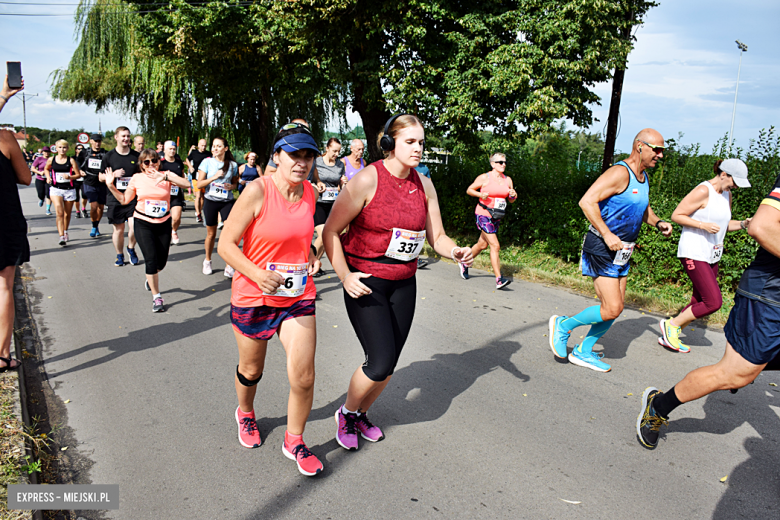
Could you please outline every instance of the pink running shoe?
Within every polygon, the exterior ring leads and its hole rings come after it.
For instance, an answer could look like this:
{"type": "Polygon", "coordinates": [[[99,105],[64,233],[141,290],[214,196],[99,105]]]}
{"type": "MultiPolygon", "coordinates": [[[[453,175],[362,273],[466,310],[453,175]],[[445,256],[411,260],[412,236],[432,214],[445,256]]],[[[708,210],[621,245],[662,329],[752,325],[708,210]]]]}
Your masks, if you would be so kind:
{"type": "Polygon", "coordinates": [[[384,435],[380,428],[374,425],[368,419],[366,413],[363,413],[357,417],[356,423],[357,429],[363,438],[371,442],[377,442],[384,439],[384,435]]]}
{"type": "Polygon", "coordinates": [[[304,443],[297,444],[297,446],[289,447],[285,438],[282,448],[283,454],[288,458],[296,461],[300,473],[306,476],[314,476],[318,474],[323,470],[323,466],[319,459],[312,453],[304,443]]]}
{"type": "Polygon", "coordinates": [[[241,445],[247,448],[255,448],[260,446],[262,442],[257,426],[254,411],[247,415],[240,411],[240,407],[237,407],[236,413],[235,415],[238,426],[238,439],[241,445]]]}
{"type": "Polygon", "coordinates": [[[348,450],[353,451],[358,449],[358,436],[356,424],[357,418],[358,420],[357,414],[351,413],[343,414],[340,406],[335,415],[335,419],[338,427],[337,432],[336,439],[339,445],[348,450]]]}

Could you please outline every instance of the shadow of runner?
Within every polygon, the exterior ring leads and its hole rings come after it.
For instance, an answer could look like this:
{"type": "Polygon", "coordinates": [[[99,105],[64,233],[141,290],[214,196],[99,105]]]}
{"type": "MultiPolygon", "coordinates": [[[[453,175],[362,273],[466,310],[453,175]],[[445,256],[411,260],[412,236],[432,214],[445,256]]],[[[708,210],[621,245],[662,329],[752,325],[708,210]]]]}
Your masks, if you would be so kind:
{"type": "MultiPolygon", "coordinates": [[[[506,339],[524,330],[538,327],[544,324],[540,322],[515,329],[497,338],[489,340],[481,346],[463,353],[434,354],[431,359],[414,362],[396,371],[386,389],[372,408],[372,418],[387,435],[397,426],[435,421],[446,413],[455,398],[467,391],[479,378],[497,369],[503,369],[521,381],[526,382],[530,380],[529,376],[521,372],[510,358],[523,347],[519,342],[506,339]]],[[[275,518],[283,514],[297,501],[304,499],[319,478],[326,478],[356,454],[346,451],[333,439],[324,444],[309,447],[312,452],[327,463],[324,472],[314,479],[303,479],[277,495],[273,503],[267,503],[259,510],[245,517],[248,520],[275,518]]],[[[311,411],[309,422],[325,419],[334,420],[333,427],[335,432],[334,412],[347,399],[345,393],[332,402],[311,411]]],[[[258,427],[263,435],[280,426],[286,425],[286,416],[273,418],[257,418],[258,427]]],[[[350,379],[345,376],[345,386],[350,379]]]]}
{"type": "Polygon", "coordinates": [[[160,347],[169,343],[187,338],[223,325],[230,322],[229,311],[229,303],[215,309],[205,315],[191,318],[179,323],[167,322],[149,326],[139,330],[131,332],[126,336],[107,341],[94,343],[75,349],[65,353],[45,358],[45,363],[70,359],[97,349],[108,349],[109,353],[103,356],[56,373],[49,373],[47,378],[52,379],[60,376],[107,363],[126,354],[139,352],[160,347]],[[228,310],[224,314],[220,315],[222,310],[228,310]]]}
{"type": "MultiPolygon", "coordinates": [[[[780,420],[770,404],[780,405],[780,391],[767,389],[766,383],[761,384],[757,378],[756,383],[743,388],[736,394],[730,394],[727,390],[708,395],[704,405],[705,418],[701,419],[686,418],[670,421],[667,433],[678,432],[694,433],[699,432],[723,435],[732,432],[747,423],[761,436],[746,439],[744,445],[750,456],[748,460],[741,463],[728,474],[727,488],[713,514],[713,519],[730,520],[736,518],[780,518],[780,454],[777,449],[780,438],[780,420]],[[766,395],[767,390],[774,398],[766,395]],[[746,400],[751,405],[745,406],[746,400]]],[[[713,475],[713,479],[722,477],[728,473],[724,470],[722,475],[713,475]]]]}

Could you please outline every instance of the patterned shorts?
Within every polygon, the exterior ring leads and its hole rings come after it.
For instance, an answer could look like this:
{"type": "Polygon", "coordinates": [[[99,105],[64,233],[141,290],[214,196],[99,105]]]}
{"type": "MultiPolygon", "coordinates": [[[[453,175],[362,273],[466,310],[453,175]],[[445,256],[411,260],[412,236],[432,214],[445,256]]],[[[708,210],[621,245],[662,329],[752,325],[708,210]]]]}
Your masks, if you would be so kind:
{"type": "Polygon", "coordinates": [[[476,223],[478,228],[482,231],[489,234],[497,234],[500,220],[495,220],[488,216],[476,214],[476,223]]]}
{"type": "Polygon", "coordinates": [[[315,300],[301,300],[294,303],[289,307],[276,307],[264,306],[244,308],[231,305],[231,321],[234,327],[243,335],[252,339],[265,340],[271,339],[285,320],[309,316],[315,316],[315,300]]]}

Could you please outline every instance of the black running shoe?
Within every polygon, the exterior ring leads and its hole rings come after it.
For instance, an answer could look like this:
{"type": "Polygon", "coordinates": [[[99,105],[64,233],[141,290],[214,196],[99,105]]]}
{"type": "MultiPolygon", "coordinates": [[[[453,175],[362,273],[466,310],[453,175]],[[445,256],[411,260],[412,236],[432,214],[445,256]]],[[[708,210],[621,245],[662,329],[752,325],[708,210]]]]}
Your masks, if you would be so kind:
{"type": "Polygon", "coordinates": [[[636,426],[638,440],[644,447],[651,450],[657,447],[660,430],[661,425],[668,425],[668,420],[664,418],[656,412],[652,405],[653,399],[662,393],[656,387],[648,387],[644,392],[642,400],[642,408],[638,416],[636,426]]]}
{"type": "Polygon", "coordinates": [[[428,260],[418,257],[417,261],[417,265],[418,269],[420,269],[425,268],[428,264],[429,263],[428,260]]]}
{"type": "Polygon", "coordinates": [[[324,270],[320,268],[317,272],[312,275],[313,278],[318,278],[324,275],[325,273],[325,271],[324,270]]]}

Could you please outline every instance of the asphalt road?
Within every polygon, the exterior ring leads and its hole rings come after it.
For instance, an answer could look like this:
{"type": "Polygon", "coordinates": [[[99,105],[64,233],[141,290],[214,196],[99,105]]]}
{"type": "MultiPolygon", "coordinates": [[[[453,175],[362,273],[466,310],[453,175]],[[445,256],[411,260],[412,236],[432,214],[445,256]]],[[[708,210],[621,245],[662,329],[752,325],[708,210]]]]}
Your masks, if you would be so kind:
{"type": "MultiPolygon", "coordinates": [[[[736,395],[723,391],[679,408],[657,450],[647,452],[635,440],[635,423],[643,389],[651,384],[665,391],[691,369],[718,361],[726,344],[722,333],[697,326],[685,331],[692,351],[688,356],[669,352],[656,345],[658,317],[628,309],[596,346],[614,368],[607,375],[555,361],[548,345],[547,324],[550,314],[573,314],[595,300],[561,289],[517,280],[504,291],[495,291],[492,274],[474,270],[471,281],[460,280],[455,265],[436,261],[417,275],[418,293],[415,323],[393,380],[371,411],[372,420],[384,430],[387,439],[374,445],[363,441],[358,452],[347,452],[336,444],[333,413],[344,400],[349,377],[364,357],[346,315],[337,278],[329,275],[317,280],[318,354],[314,405],[305,435],[309,447],[326,464],[323,475],[305,478],[281,452],[288,392],[283,348],[273,339],[255,405],[264,445],[249,451],[236,440],[234,374],[238,356],[229,320],[230,283],[223,276],[224,263],[215,255],[213,276],[201,275],[205,229],[195,223],[193,210],[185,213],[180,245],[172,247],[169,264],[160,277],[167,313],[152,314],[150,294],[143,289],[143,266],[115,267],[108,223],[102,225],[103,238],[89,239],[89,219],[72,220],[69,246],[58,247],[55,220],[38,208],[34,188],[20,190],[30,228],[31,260],[25,271],[49,382],[64,412],[58,416],[72,434],[68,455],[89,462],[74,470],[76,483],[120,484],[121,509],[104,513],[106,518],[137,519],[186,518],[243,519],[298,518],[636,518],[780,518],[780,433],[778,375],[764,374],[736,395]]],[[[572,344],[587,330],[580,328],[572,335],[572,344]]]]}

